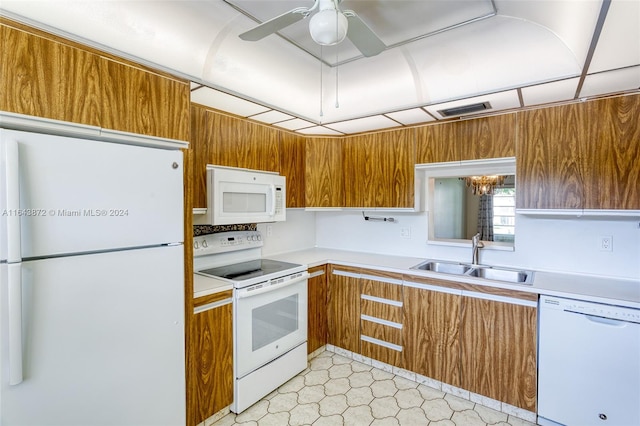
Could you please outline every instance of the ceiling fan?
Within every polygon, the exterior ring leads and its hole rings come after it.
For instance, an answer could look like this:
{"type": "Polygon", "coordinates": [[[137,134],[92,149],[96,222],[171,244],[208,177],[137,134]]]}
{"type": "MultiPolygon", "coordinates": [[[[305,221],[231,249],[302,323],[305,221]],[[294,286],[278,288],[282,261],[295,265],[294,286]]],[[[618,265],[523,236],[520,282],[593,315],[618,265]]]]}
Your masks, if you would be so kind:
{"type": "Polygon", "coordinates": [[[311,8],[303,7],[296,8],[269,20],[244,33],[240,34],[240,38],[247,41],[257,41],[284,28],[310,16],[309,29],[312,37],[315,42],[323,46],[339,44],[346,36],[365,57],[375,56],[386,49],[386,45],[379,38],[353,10],[340,10],[339,3],[343,0],[316,0],[311,8]]]}

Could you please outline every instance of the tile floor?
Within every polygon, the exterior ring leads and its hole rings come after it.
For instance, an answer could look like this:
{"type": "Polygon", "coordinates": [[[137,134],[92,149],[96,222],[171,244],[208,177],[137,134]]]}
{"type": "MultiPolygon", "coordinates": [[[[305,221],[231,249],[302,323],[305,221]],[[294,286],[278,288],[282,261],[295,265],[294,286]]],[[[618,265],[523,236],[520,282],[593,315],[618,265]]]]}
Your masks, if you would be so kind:
{"type": "Polygon", "coordinates": [[[385,425],[424,426],[533,426],[534,424],[518,418],[371,366],[332,352],[324,351],[311,360],[307,369],[239,415],[229,414],[212,424],[216,426],[248,425],[257,426],[311,425],[315,426],[334,425],[380,426],[385,425]]]}

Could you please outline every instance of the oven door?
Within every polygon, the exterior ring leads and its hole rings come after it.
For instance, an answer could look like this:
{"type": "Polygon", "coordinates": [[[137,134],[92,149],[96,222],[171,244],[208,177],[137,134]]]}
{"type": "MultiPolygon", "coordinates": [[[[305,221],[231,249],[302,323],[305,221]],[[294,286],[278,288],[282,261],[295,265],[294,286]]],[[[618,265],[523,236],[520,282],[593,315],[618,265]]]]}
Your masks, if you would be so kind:
{"type": "Polygon", "coordinates": [[[307,340],[307,275],[306,271],[302,276],[285,282],[264,287],[257,285],[235,290],[235,310],[234,315],[235,331],[235,356],[236,378],[241,378],[299,345],[307,340]]]}

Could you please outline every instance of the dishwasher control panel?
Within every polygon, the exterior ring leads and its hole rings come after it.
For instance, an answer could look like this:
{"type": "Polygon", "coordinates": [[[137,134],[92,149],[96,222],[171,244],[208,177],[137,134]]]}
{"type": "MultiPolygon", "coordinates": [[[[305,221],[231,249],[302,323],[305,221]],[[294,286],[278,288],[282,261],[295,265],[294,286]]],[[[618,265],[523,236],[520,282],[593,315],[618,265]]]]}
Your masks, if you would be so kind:
{"type": "Polygon", "coordinates": [[[635,323],[640,323],[640,309],[631,308],[585,301],[547,296],[540,296],[540,308],[545,309],[555,309],[587,315],[635,323]]]}

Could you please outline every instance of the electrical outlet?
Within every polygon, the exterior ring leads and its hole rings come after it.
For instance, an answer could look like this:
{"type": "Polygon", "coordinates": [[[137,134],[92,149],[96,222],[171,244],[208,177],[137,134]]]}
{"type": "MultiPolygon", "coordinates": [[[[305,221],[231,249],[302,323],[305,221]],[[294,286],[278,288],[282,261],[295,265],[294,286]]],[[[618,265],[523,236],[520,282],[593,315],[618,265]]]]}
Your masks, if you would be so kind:
{"type": "Polygon", "coordinates": [[[267,237],[271,237],[273,234],[273,225],[267,225],[266,228],[266,233],[267,237]]]}
{"type": "Polygon", "coordinates": [[[411,238],[411,228],[405,227],[400,229],[400,236],[403,238],[407,238],[407,239],[411,238]]]}
{"type": "Polygon", "coordinates": [[[612,236],[601,236],[600,239],[600,251],[613,251],[612,244],[612,236]]]}

